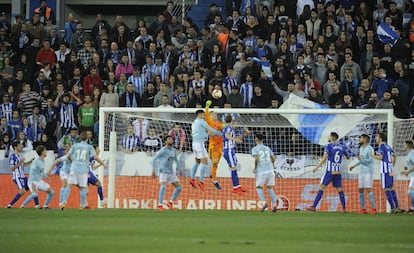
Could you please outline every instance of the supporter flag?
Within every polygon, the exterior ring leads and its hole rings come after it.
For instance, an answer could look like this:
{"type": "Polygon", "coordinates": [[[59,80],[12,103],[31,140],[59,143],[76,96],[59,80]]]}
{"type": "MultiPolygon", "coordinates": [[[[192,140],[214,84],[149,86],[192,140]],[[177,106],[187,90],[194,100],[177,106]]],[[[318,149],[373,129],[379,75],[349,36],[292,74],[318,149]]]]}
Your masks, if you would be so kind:
{"type": "Polygon", "coordinates": [[[380,41],[386,44],[390,44],[393,46],[394,46],[399,38],[399,35],[394,32],[388,25],[383,22],[381,22],[377,29],[377,34],[380,41]]]}
{"type": "Polygon", "coordinates": [[[273,80],[273,76],[272,74],[270,62],[267,60],[260,60],[259,58],[255,57],[249,57],[248,60],[251,60],[256,62],[263,67],[262,68],[262,69],[266,75],[269,79],[271,81],[273,80]]]}
{"type": "MultiPolygon", "coordinates": [[[[321,145],[326,145],[328,142],[328,138],[331,132],[337,132],[340,138],[345,136],[358,124],[362,122],[368,115],[358,114],[354,114],[351,116],[343,114],[307,114],[303,113],[301,114],[280,114],[284,117],[308,140],[313,143],[321,145]]],[[[322,109],[333,110],[331,109],[319,104],[292,94],[291,93],[288,100],[283,103],[280,109],[322,109]]]]}

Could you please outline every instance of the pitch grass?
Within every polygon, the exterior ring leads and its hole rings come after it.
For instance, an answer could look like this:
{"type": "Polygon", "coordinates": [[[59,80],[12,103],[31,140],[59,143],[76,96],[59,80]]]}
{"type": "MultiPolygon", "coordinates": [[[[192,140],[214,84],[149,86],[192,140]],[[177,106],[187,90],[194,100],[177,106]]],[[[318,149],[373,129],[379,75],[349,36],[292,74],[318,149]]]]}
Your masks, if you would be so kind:
{"type": "Polygon", "coordinates": [[[77,211],[69,210],[1,209],[0,214],[0,252],[58,253],[63,252],[79,253],[84,252],[115,252],[119,253],[132,252],[169,252],[192,253],[207,252],[211,253],[224,252],[252,253],[257,252],[328,252],[332,253],[381,252],[414,252],[414,215],[392,215],[382,214],[374,216],[357,214],[292,212],[262,213],[255,211],[189,211],[123,210],[106,209],[77,211]]]}

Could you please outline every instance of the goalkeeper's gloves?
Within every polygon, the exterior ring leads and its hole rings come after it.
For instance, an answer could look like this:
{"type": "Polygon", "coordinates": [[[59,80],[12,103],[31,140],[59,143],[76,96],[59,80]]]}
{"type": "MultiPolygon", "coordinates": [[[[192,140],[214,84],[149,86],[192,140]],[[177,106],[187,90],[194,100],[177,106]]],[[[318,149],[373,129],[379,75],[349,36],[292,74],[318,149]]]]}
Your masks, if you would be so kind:
{"type": "Polygon", "coordinates": [[[211,106],[212,102],[211,100],[207,100],[205,106],[206,110],[207,109],[211,106]]]}

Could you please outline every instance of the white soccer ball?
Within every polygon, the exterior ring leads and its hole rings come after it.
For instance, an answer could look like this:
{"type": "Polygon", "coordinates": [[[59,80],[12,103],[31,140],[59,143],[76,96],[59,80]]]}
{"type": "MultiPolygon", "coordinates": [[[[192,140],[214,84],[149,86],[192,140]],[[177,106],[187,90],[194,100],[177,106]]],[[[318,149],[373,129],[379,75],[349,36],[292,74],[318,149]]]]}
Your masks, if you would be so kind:
{"type": "Polygon", "coordinates": [[[214,89],[212,92],[212,97],[216,99],[218,99],[222,97],[222,91],[218,89],[214,89]]]}

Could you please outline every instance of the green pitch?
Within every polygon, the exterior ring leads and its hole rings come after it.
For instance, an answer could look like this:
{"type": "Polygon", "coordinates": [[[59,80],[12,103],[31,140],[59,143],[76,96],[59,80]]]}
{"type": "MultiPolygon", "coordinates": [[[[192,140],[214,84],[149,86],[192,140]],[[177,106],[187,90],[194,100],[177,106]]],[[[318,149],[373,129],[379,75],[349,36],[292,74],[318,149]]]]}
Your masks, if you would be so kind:
{"type": "Polygon", "coordinates": [[[69,210],[1,209],[0,214],[0,252],[58,253],[63,252],[79,253],[84,252],[114,252],[118,253],[135,252],[169,252],[192,253],[207,252],[211,253],[222,252],[252,253],[259,252],[312,252],[349,253],[362,252],[366,253],[375,252],[414,252],[414,215],[390,215],[382,214],[374,216],[367,215],[334,213],[283,212],[278,213],[249,211],[168,211],[161,212],[154,210],[114,210],[108,209],[79,211],[69,210]]]}

